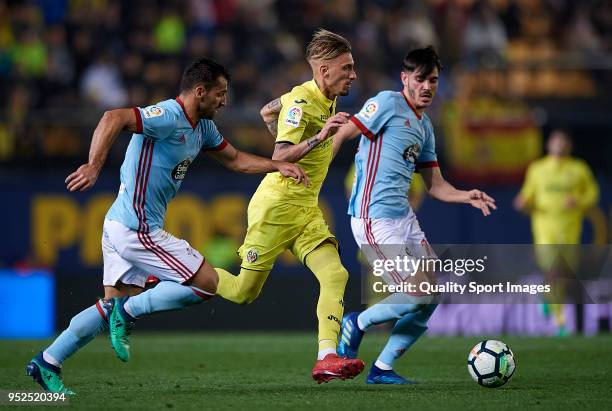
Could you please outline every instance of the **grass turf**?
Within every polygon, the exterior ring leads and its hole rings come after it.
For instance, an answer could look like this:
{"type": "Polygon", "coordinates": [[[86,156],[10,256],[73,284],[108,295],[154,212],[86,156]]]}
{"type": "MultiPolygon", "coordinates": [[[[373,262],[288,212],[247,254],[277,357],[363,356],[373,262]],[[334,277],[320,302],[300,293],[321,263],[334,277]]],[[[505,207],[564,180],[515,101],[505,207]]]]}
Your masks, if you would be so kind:
{"type": "MultiPolygon", "coordinates": [[[[415,386],[369,386],[365,384],[365,373],[351,381],[335,381],[319,386],[310,377],[314,356],[314,335],[261,333],[149,334],[136,332],[132,339],[132,360],[125,365],[114,356],[107,337],[99,337],[65,363],[63,374],[66,385],[78,393],[78,397],[71,399],[70,408],[75,409],[255,409],[333,409],[337,410],[430,409],[520,409],[524,408],[553,409],[611,409],[612,337],[550,339],[506,337],[501,338],[515,351],[518,370],[506,386],[496,389],[482,388],[472,381],[466,369],[466,360],[469,349],[477,342],[477,338],[424,338],[398,362],[396,369],[401,374],[421,382],[415,386]]],[[[6,341],[0,341],[0,390],[33,391],[39,387],[24,372],[25,365],[48,341],[6,341]]],[[[369,334],[364,340],[361,355],[369,367],[387,338],[381,334],[369,334]]]]}

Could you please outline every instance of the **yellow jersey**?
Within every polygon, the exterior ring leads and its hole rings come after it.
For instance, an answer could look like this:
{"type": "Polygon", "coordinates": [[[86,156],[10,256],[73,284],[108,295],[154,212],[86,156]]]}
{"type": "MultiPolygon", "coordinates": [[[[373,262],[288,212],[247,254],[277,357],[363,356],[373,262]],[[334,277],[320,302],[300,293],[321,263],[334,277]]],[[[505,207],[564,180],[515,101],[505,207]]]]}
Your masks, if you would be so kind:
{"type": "MultiPolygon", "coordinates": [[[[327,119],[335,114],[336,99],[332,100],[325,97],[313,79],[293,88],[289,93],[281,97],[282,108],[278,120],[278,131],[276,143],[285,142],[293,144],[297,144],[316,135],[323,127],[327,119]]],[[[294,180],[286,178],[277,172],[269,173],[262,181],[257,190],[260,193],[265,193],[267,197],[278,199],[291,204],[310,207],[317,206],[319,193],[323,182],[327,174],[330,163],[333,157],[332,138],[329,138],[317,146],[296,163],[308,174],[310,186],[306,187],[302,184],[297,184],[294,180]]]]}
{"type": "Polygon", "coordinates": [[[596,204],[599,196],[599,188],[588,165],[584,161],[570,157],[562,158],[547,156],[532,163],[528,168],[525,181],[521,190],[520,194],[526,201],[531,212],[534,243],[539,244],[577,244],[580,240],[584,212],[596,204]],[[570,209],[566,205],[571,197],[575,200],[576,206],[570,209]]]}

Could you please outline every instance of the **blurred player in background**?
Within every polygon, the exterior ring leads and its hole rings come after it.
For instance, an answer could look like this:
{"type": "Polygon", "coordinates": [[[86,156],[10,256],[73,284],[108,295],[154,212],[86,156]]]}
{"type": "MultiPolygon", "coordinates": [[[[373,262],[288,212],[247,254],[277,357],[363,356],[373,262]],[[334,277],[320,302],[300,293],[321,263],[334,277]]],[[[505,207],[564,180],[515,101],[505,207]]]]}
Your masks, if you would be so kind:
{"type": "MultiPolygon", "coordinates": [[[[517,210],[527,212],[531,217],[532,233],[537,263],[545,274],[546,280],[553,283],[553,293],[551,297],[556,302],[562,301],[565,296],[565,288],[562,279],[576,270],[579,262],[579,255],[576,248],[565,246],[557,247],[553,245],[580,245],[583,219],[586,211],[597,204],[599,196],[599,188],[590,168],[584,161],[571,156],[572,146],[571,138],[568,131],[557,129],[551,132],[547,145],[547,156],[534,162],[528,167],[525,180],[520,192],[514,200],[514,206],[517,210]]],[[[562,336],[567,334],[563,304],[546,304],[544,306],[546,315],[551,311],[558,330],[558,334],[562,336]]]]}
{"type": "Polygon", "coordinates": [[[191,64],[184,72],[178,97],[145,108],[119,109],[105,112],[93,135],[88,163],[81,166],[66,178],[68,191],[85,191],[94,185],[112,145],[123,129],[133,132],[121,169],[121,181],[118,196],[105,217],[102,241],[104,268],[103,281],[105,298],[73,317],[68,328],[48,347],[32,359],[26,370],[45,390],[75,394],[63,385],[59,370],[65,360],[110,325],[112,345],[121,360],[129,360],[128,336],[136,318],[154,312],[178,309],[207,300],[216,294],[218,274],[201,254],[185,241],[174,237],[162,229],[167,204],[173,199],[186,175],[188,167],[200,151],[206,151],[227,168],[244,173],[263,173],[278,171],[284,176],[308,183],[302,168],[293,164],[264,158],[238,151],[221,136],[212,120],[217,111],[225,106],[230,76],[224,67],[210,60],[202,59],[191,64]],[[142,292],[149,273],[162,281],[155,288],[142,292]]]}
{"type": "MultiPolygon", "coordinates": [[[[376,259],[393,260],[398,256],[412,258],[431,258],[435,257],[408,201],[407,195],[415,169],[419,170],[430,195],[438,200],[455,203],[465,203],[481,210],[484,216],[490,215],[490,209],[497,209],[493,199],[480,190],[458,190],[444,179],[438,167],[433,126],[424,111],[430,106],[436,93],[441,65],[438,55],[432,47],[412,50],[404,59],[401,74],[403,90],[399,92],[383,91],[366,102],[361,111],[339,130],[333,140],[335,154],[343,142],[361,135],[358,152],[355,157],[356,175],[349,204],[353,234],[357,243],[369,259],[368,252],[374,250],[376,259]],[[388,253],[389,247],[393,247],[399,254],[388,253]]],[[[392,294],[361,313],[349,313],[343,319],[338,353],[354,359],[364,334],[372,325],[395,321],[390,339],[367,376],[367,384],[408,384],[413,383],[393,371],[394,362],[409,349],[426,330],[428,321],[437,306],[434,296],[408,292],[392,294]]],[[[414,277],[391,270],[382,275],[388,284],[400,284],[410,282],[433,281],[427,273],[415,272],[414,277]]]]}
{"type": "Polygon", "coordinates": [[[262,109],[262,115],[276,141],[273,158],[298,163],[308,174],[311,186],[305,187],[298,185],[277,173],[268,174],[263,180],[251,200],[248,209],[248,227],[244,243],[240,249],[242,260],[240,275],[235,276],[220,270],[218,294],[229,300],[239,303],[250,303],[258,296],[279,254],[289,248],[299,261],[311,270],[321,284],[317,310],[319,328],[317,360],[311,375],[319,383],[335,379],[353,378],[363,370],[364,364],[360,360],[337,357],[336,348],[343,312],[343,298],[348,275],[339,258],[337,240],[329,229],[318,206],[318,196],[332,158],[332,143],[327,137],[348,120],[348,113],[335,113],[337,95],[348,95],[351,84],[356,78],[350,43],[340,35],[321,29],[316,32],[307,47],[306,58],[313,71],[313,79],[293,88],[292,91],[273,101],[262,109]]]}

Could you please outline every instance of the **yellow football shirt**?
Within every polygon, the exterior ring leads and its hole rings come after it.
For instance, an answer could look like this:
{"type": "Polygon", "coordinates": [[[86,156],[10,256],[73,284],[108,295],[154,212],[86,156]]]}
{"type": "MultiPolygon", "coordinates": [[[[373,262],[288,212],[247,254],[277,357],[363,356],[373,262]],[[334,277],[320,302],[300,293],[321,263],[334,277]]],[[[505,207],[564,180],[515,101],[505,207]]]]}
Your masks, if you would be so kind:
{"type": "Polygon", "coordinates": [[[584,161],[569,157],[560,159],[551,156],[547,156],[531,164],[528,168],[525,181],[521,190],[520,195],[526,200],[531,212],[534,243],[539,244],[577,244],[580,240],[584,212],[597,203],[599,195],[599,188],[588,165],[584,161]],[[570,197],[576,201],[576,207],[568,209],[566,205],[570,197]]]}
{"type": "MultiPolygon", "coordinates": [[[[323,127],[327,119],[335,114],[336,99],[330,100],[323,95],[313,79],[293,88],[289,93],[281,97],[282,108],[278,120],[278,131],[276,143],[284,142],[297,144],[317,134],[323,127]]],[[[264,192],[267,196],[282,200],[291,204],[312,207],[318,205],[318,196],[333,156],[332,137],[317,146],[297,162],[309,176],[310,186],[306,187],[302,184],[297,184],[294,180],[286,178],[277,172],[268,174],[261,183],[257,191],[264,192]]]]}

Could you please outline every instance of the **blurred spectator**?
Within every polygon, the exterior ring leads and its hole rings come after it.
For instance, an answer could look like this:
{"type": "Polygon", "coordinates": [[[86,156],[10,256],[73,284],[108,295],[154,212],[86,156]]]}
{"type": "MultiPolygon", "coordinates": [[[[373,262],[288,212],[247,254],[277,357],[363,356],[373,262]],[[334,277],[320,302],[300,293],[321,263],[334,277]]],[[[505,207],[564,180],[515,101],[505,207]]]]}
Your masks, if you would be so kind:
{"type": "MultiPolygon", "coordinates": [[[[410,48],[431,44],[439,47],[445,66],[444,75],[451,78],[443,84],[456,84],[451,77],[464,70],[465,61],[497,68],[507,58],[511,92],[517,97],[549,97],[590,96],[606,92],[610,74],[596,73],[596,81],[589,70],[606,63],[601,57],[612,50],[612,3],[607,1],[573,2],[554,0],[440,0],[405,2],[394,0],[318,0],[296,1],[257,0],[167,0],[161,8],[147,0],[60,0],[0,1],[0,92],[9,97],[17,86],[28,90],[26,117],[38,114],[30,110],[64,109],[68,112],[89,102],[97,109],[127,105],[143,105],[177,91],[181,65],[205,55],[227,66],[234,75],[230,90],[231,111],[249,120],[256,107],[287,91],[290,85],[310,78],[308,67],[303,61],[303,45],[317,27],[326,27],[346,35],[352,43],[358,77],[350,95],[338,101],[343,109],[358,106],[375,90],[399,88],[396,63],[410,48]],[[558,61],[572,65],[575,70],[549,66],[558,61]],[[101,58],[101,49],[110,55],[101,58]]],[[[6,98],[1,112],[8,112],[6,98]]]]}
{"type": "Polygon", "coordinates": [[[474,10],[466,26],[464,43],[466,56],[471,60],[476,59],[485,59],[489,57],[498,58],[504,56],[507,43],[507,35],[506,30],[502,22],[491,5],[488,1],[479,1],[474,6],[474,10]]]}
{"type": "Polygon", "coordinates": [[[157,50],[163,53],[169,53],[176,54],[181,51],[185,43],[185,27],[183,21],[173,9],[166,9],[161,18],[154,29],[155,45],[157,50]]]}
{"type": "Polygon", "coordinates": [[[94,104],[97,108],[106,109],[125,106],[128,100],[126,91],[122,83],[121,75],[111,55],[102,51],[96,59],[94,63],[85,70],[81,82],[81,94],[94,104]]]}
{"type": "Polygon", "coordinates": [[[47,69],[47,46],[40,38],[39,34],[33,29],[27,29],[18,36],[18,40],[14,46],[13,51],[13,59],[15,63],[18,74],[26,78],[39,78],[45,76],[47,69]]]}
{"type": "Polygon", "coordinates": [[[65,86],[71,83],[75,74],[75,70],[73,58],[70,50],[67,46],[66,39],[66,33],[64,27],[60,25],[53,25],[47,32],[46,39],[49,45],[48,60],[48,67],[47,78],[50,82],[65,86]]]}

